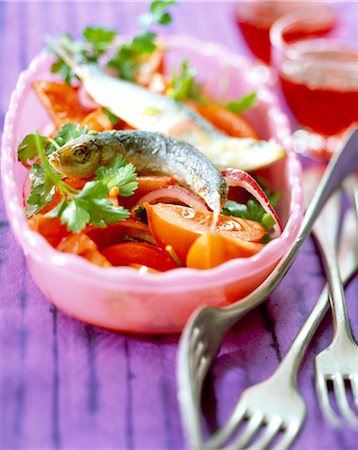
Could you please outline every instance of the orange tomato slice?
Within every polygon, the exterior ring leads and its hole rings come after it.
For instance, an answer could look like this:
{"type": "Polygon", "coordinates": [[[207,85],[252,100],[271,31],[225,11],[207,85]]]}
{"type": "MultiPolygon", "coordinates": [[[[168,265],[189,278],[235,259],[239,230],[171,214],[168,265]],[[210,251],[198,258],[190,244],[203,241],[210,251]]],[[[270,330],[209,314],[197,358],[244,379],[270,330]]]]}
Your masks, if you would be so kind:
{"type": "Polygon", "coordinates": [[[104,113],[101,107],[85,116],[81,122],[81,126],[86,126],[88,130],[94,130],[99,132],[112,130],[113,126],[108,116],[104,113]]]}
{"type": "Polygon", "coordinates": [[[141,85],[145,87],[149,86],[152,80],[154,75],[158,73],[162,74],[164,70],[164,53],[163,48],[158,48],[157,50],[148,56],[146,56],[143,63],[140,67],[136,76],[136,82],[141,85]]]}
{"type": "Polygon", "coordinates": [[[192,105],[197,112],[216,127],[230,136],[235,137],[259,139],[259,137],[253,128],[243,117],[220,106],[212,105],[207,105],[196,104],[192,105]]]}
{"type": "Polygon", "coordinates": [[[58,245],[64,237],[68,236],[70,232],[67,229],[66,225],[62,224],[58,218],[48,218],[41,214],[37,214],[28,219],[28,223],[31,229],[39,233],[54,247],[58,245]]]}
{"type": "Polygon", "coordinates": [[[198,237],[190,248],[186,260],[186,267],[200,269],[209,269],[217,266],[225,262],[235,258],[249,257],[259,252],[264,246],[264,244],[249,242],[219,234],[206,233],[198,237]]]}
{"type": "Polygon", "coordinates": [[[57,250],[62,252],[71,253],[78,255],[97,265],[104,267],[110,267],[111,263],[99,252],[96,245],[86,234],[82,233],[72,234],[68,236],[61,241],[57,247],[57,250]]]}
{"type": "Polygon", "coordinates": [[[94,241],[100,250],[104,249],[118,243],[127,236],[134,239],[143,240],[154,244],[154,240],[149,230],[148,225],[138,220],[132,219],[126,219],[115,224],[109,225],[105,228],[95,227],[91,225],[88,225],[84,232],[94,241]]]}
{"type": "Polygon", "coordinates": [[[51,82],[47,81],[36,81],[31,84],[35,93],[49,114],[56,128],[60,128],[63,124],[70,122],[80,123],[86,116],[88,112],[81,104],[78,98],[77,91],[72,87],[64,83],[51,82]]]}
{"type": "Polygon", "coordinates": [[[143,265],[159,271],[165,271],[176,268],[179,266],[166,251],[152,244],[141,242],[123,242],[105,249],[102,253],[111,264],[115,266],[126,266],[134,264],[139,265],[143,265]]]}
{"type": "Polygon", "coordinates": [[[121,205],[129,209],[130,209],[145,195],[152,191],[165,187],[171,186],[176,184],[177,182],[175,178],[170,176],[138,176],[136,181],[138,182],[138,187],[134,193],[134,194],[128,197],[121,197],[120,200],[121,205]]]}
{"type": "Polygon", "coordinates": [[[213,221],[213,213],[208,211],[200,211],[187,207],[176,205],[159,203],[157,204],[145,204],[144,206],[147,212],[149,229],[152,233],[155,240],[163,249],[167,245],[171,245],[181,261],[185,261],[188,252],[193,243],[200,235],[209,233],[211,231],[234,238],[250,242],[260,242],[266,232],[262,225],[253,221],[233,217],[225,216],[220,214],[215,230],[211,230],[211,225],[213,221]]]}

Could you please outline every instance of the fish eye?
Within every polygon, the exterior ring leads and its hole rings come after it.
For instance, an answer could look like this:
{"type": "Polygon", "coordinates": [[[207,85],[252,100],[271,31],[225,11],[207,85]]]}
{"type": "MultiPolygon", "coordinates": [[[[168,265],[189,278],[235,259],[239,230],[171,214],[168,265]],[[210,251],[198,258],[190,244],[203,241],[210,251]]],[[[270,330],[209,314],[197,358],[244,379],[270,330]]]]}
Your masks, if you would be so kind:
{"type": "Polygon", "coordinates": [[[90,157],[91,152],[90,152],[89,148],[83,146],[79,146],[74,150],[73,154],[76,160],[76,162],[81,163],[87,162],[90,157]]]}

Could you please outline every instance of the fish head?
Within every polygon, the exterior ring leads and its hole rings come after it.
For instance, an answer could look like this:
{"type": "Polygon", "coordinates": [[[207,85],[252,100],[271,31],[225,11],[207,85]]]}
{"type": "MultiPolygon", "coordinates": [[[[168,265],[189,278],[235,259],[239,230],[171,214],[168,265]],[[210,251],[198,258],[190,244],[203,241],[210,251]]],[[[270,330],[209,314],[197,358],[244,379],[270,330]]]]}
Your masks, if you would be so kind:
{"type": "Polygon", "coordinates": [[[94,176],[97,169],[100,163],[101,157],[101,150],[95,142],[94,136],[90,135],[83,135],[66,143],[66,144],[49,155],[49,162],[54,169],[63,175],[70,178],[88,178],[94,176]]]}

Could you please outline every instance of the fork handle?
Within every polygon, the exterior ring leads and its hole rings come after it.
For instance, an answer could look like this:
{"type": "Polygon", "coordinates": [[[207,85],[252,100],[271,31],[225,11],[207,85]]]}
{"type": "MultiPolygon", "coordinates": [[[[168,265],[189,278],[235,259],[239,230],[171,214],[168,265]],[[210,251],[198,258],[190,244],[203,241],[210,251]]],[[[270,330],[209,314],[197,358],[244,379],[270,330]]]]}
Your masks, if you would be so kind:
{"type": "MultiPolygon", "coordinates": [[[[282,360],[275,374],[279,373],[286,378],[288,376],[291,382],[296,383],[298,370],[303,357],[308,346],[319,325],[328,309],[329,303],[329,293],[328,286],[326,285],[319,298],[290,347],[284,358],[282,360]]],[[[342,265],[341,275],[342,281],[345,286],[349,283],[350,279],[355,275],[358,269],[358,258],[347,258],[342,265]]]]}
{"type": "Polygon", "coordinates": [[[316,234],[315,237],[319,247],[325,270],[327,276],[329,289],[330,293],[329,297],[333,319],[333,326],[334,334],[333,343],[345,345],[348,340],[353,341],[346,304],[344,290],[342,282],[335,250],[331,243],[327,242],[316,234]]]}

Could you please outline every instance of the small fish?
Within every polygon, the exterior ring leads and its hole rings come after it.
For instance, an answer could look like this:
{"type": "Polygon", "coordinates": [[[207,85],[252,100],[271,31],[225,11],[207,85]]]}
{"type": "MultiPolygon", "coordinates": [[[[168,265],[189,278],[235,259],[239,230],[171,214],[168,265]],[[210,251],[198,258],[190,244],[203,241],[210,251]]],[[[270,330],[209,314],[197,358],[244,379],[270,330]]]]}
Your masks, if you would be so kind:
{"type": "Polygon", "coordinates": [[[65,176],[72,178],[86,178],[94,176],[97,168],[101,165],[108,165],[116,154],[120,154],[126,160],[133,163],[139,173],[148,174],[166,174],[174,176],[178,181],[199,195],[215,213],[219,214],[227,197],[227,186],[223,177],[212,162],[190,144],[156,133],[144,131],[111,131],[84,135],[70,141],[49,155],[49,162],[56,170],[65,176]]]}
{"type": "Polygon", "coordinates": [[[267,166],[280,159],[285,155],[284,149],[274,141],[260,141],[250,138],[234,138],[226,136],[186,105],[170,97],[158,94],[133,83],[107,75],[96,64],[84,63],[79,60],[74,51],[66,42],[47,39],[51,49],[71,67],[74,72],[81,80],[85,89],[95,102],[104,107],[136,129],[157,132],[181,139],[193,145],[212,161],[219,168],[236,168],[247,171],[251,171],[267,166]]]}

